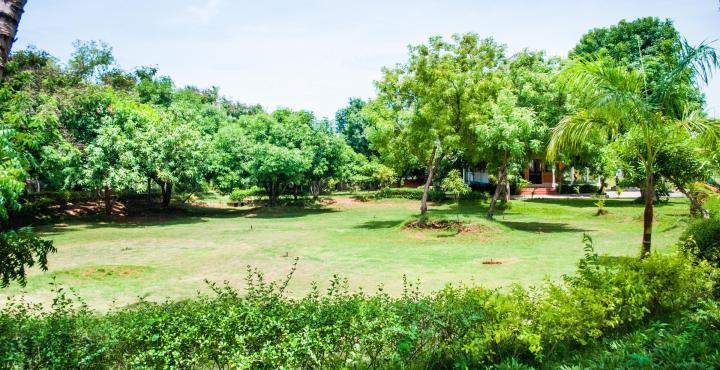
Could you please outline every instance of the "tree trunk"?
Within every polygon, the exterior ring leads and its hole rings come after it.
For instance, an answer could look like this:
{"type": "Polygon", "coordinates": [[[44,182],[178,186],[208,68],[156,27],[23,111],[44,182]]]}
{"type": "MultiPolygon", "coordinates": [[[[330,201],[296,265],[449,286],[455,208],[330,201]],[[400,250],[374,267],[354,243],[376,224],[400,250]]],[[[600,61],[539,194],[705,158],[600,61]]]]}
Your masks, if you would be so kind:
{"type": "Polygon", "coordinates": [[[151,189],[152,185],[151,180],[152,182],[151,178],[148,178],[147,181],[146,200],[147,204],[150,205],[152,204],[152,200],[151,189]]]}
{"type": "Polygon", "coordinates": [[[322,180],[317,180],[319,181],[313,181],[311,184],[311,192],[314,200],[318,199],[322,189],[322,180]]]}
{"type": "Polygon", "coordinates": [[[171,200],[172,190],[173,185],[169,182],[162,182],[161,188],[162,198],[162,208],[167,208],[171,200]]]}
{"type": "Polygon", "coordinates": [[[646,166],[646,177],[646,184],[644,198],[645,204],[643,220],[643,236],[641,254],[641,258],[645,258],[649,256],[651,252],[651,245],[652,227],[654,211],[653,212],[654,196],[654,175],[651,166],[646,166]]]}
{"type": "Polygon", "coordinates": [[[435,159],[437,148],[437,146],[434,146],[428,163],[428,173],[426,181],[423,190],[421,201],[421,205],[420,212],[421,210],[421,215],[425,215],[427,212],[427,202],[429,190],[432,180],[434,171],[435,163],[435,159]]]}
{"type": "Polygon", "coordinates": [[[23,13],[23,9],[27,1],[28,0],[0,0],[0,78],[3,76],[4,68],[9,56],[11,48],[15,38],[21,17],[23,13]]]}
{"type": "Polygon", "coordinates": [[[511,193],[510,186],[507,174],[507,165],[505,165],[505,183],[504,190],[503,199],[506,203],[510,201],[510,195],[511,193]]]}
{"type": "Polygon", "coordinates": [[[709,213],[706,209],[702,207],[702,205],[697,198],[688,191],[684,187],[681,183],[669,179],[677,189],[679,191],[685,195],[689,200],[691,204],[691,214],[697,214],[694,212],[699,212],[703,219],[707,219],[710,217],[709,213]]]}
{"type": "Polygon", "coordinates": [[[270,188],[269,195],[269,206],[274,207],[276,204],[277,190],[276,181],[271,181],[269,188],[270,188]]]}
{"type": "Polygon", "coordinates": [[[504,192],[507,199],[509,197],[508,193],[509,193],[507,178],[507,164],[508,154],[506,150],[503,154],[503,157],[501,165],[498,171],[498,177],[495,192],[492,199],[486,215],[487,218],[493,218],[495,208],[498,200],[504,192]]]}
{"type": "Polygon", "coordinates": [[[114,203],[112,195],[112,191],[108,186],[104,186],[103,191],[105,210],[106,215],[111,215],[114,203]]]}

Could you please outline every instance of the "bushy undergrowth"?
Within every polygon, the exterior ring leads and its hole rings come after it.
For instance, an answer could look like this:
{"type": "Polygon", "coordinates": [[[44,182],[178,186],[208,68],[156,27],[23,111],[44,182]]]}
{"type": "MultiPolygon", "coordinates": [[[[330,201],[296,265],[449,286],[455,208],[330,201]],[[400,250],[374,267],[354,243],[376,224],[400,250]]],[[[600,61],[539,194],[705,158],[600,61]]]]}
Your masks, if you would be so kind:
{"type": "Polygon", "coordinates": [[[246,189],[241,189],[237,188],[233,189],[229,196],[229,199],[234,202],[242,202],[251,197],[263,197],[265,194],[265,190],[257,187],[246,189]]]}
{"type": "MultiPolygon", "coordinates": [[[[375,193],[375,197],[379,199],[384,198],[398,198],[416,200],[420,200],[423,193],[423,188],[383,188],[375,193]]],[[[431,189],[428,194],[428,200],[435,202],[447,200],[452,198],[452,195],[446,194],[445,192],[434,189],[431,189]]],[[[484,192],[475,191],[461,195],[459,199],[470,200],[483,200],[487,199],[487,194],[484,192]]]]}
{"type": "Polygon", "coordinates": [[[578,183],[572,184],[569,182],[562,182],[557,188],[557,192],[561,194],[596,194],[599,192],[599,188],[597,185],[593,184],[578,183]]]}
{"type": "MultiPolygon", "coordinates": [[[[598,258],[589,243],[587,256],[579,263],[578,271],[561,283],[546,282],[542,287],[528,289],[517,287],[504,291],[475,287],[449,287],[432,294],[423,294],[410,282],[400,297],[391,297],[380,290],[373,294],[348,291],[346,282],[338,278],[332,280],[328,289],[322,292],[317,288],[302,299],[290,299],[285,293],[291,274],[285,280],[267,283],[258,271],[248,270],[247,289],[243,294],[228,286],[210,284],[215,294],[179,302],[151,303],[143,302],[102,315],[92,312],[60,289],[51,311],[43,310],[38,306],[17,302],[8,303],[0,315],[0,366],[11,368],[451,368],[475,368],[500,364],[505,367],[519,367],[523,364],[537,367],[556,366],[561,363],[608,364],[626,360],[641,349],[649,351],[647,342],[637,342],[636,337],[656,327],[654,320],[714,308],[708,319],[697,321],[698,328],[718,325],[717,303],[710,307],[713,270],[704,264],[693,263],[680,256],[655,256],[642,260],[598,258]],[[617,351],[604,358],[594,353],[581,358],[575,356],[579,351],[612,348],[612,339],[627,342],[628,355],[617,351]]],[[[708,353],[693,358],[716,362],[718,335],[706,336],[697,328],[690,337],[712,341],[701,348],[708,353]]],[[[657,361],[652,355],[646,361],[657,361]]],[[[653,332],[653,339],[662,335],[653,332]]]]}
{"type": "Polygon", "coordinates": [[[630,369],[653,368],[676,369],[703,369],[720,368],[720,302],[709,300],[701,302],[697,308],[683,312],[678,315],[661,320],[652,321],[640,328],[626,333],[608,336],[589,348],[571,353],[565,358],[559,359],[545,366],[585,369],[589,368],[604,369],[630,369]]]}
{"type": "Polygon", "coordinates": [[[698,259],[707,261],[716,267],[720,267],[720,217],[713,217],[708,219],[699,219],[695,220],[690,224],[681,237],[680,250],[698,259]]]}

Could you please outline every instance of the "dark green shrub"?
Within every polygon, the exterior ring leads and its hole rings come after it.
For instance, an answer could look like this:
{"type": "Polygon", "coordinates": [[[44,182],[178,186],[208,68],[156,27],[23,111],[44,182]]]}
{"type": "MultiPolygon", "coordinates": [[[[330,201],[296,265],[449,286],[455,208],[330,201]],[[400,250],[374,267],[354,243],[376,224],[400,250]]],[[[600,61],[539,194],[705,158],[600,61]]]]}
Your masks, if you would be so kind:
{"type": "MultiPolygon", "coordinates": [[[[375,197],[379,199],[386,198],[398,198],[415,200],[419,200],[422,198],[423,190],[422,188],[385,188],[375,192],[375,197]]],[[[435,202],[437,202],[451,199],[453,197],[443,192],[435,189],[431,189],[428,193],[428,200],[435,202]]],[[[487,194],[483,192],[475,191],[462,195],[459,199],[468,200],[487,200],[487,194]]]]}
{"type": "Polygon", "coordinates": [[[557,186],[557,192],[561,194],[597,194],[599,191],[599,187],[594,184],[578,183],[572,184],[569,182],[563,182],[557,186]]]}
{"type": "Polygon", "coordinates": [[[679,246],[680,250],[698,259],[707,261],[716,267],[720,267],[720,218],[715,217],[707,219],[702,219],[694,220],[688,227],[683,234],[679,246]]]}

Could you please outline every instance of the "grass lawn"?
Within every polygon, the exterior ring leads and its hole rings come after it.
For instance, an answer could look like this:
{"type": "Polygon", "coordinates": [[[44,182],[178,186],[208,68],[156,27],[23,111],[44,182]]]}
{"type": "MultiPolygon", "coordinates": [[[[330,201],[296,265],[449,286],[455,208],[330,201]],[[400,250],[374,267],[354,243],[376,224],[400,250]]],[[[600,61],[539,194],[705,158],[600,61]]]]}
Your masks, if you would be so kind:
{"type": "MultiPolygon", "coordinates": [[[[169,217],[156,214],[107,220],[102,218],[83,218],[36,228],[44,236],[53,240],[59,251],[50,258],[48,272],[32,271],[25,288],[13,286],[0,292],[5,296],[24,295],[31,301],[48,302],[53,298],[51,281],[75,288],[91,307],[104,309],[114,304],[122,305],[137,301],[139,297],[155,300],[191,297],[199,291],[207,292],[205,279],[218,282],[229,281],[233,286],[243,287],[247,264],[259,268],[272,280],[288,273],[295,257],[299,257],[298,269],[290,286],[291,294],[300,295],[308,291],[315,280],[323,288],[334,274],[348,278],[350,287],[373,291],[382,283],[386,292],[397,295],[402,289],[402,277],[405,273],[410,280],[420,279],[422,291],[436,290],[448,283],[464,283],[498,287],[516,283],[527,285],[540,282],[545,278],[556,279],[574,270],[576,262],[583,254],[582,233],[588,233],[593,237],[598,253],[614,256],[638,255],[642,226],[642,206],[627,200],[607,200],[608,215],[595,216],[596,208],[591,199],[527,200],[512,201],[512,209],[497,214],[495,222],[483,219],[486,206],[475,202],[463,203],[459,209],[453,204],[431,205],[430,215],[457,217],[477,225],[474,230],[456,235],[452,232],[404,230],[402,224],[418,213],[419,202],[399,199],[359,202],[339,196],[334,204],[308,209],[294,207],[256,210],[193,208],[189,212],[169,217]],[[481,264],[489,258],[501,261],[498,265],[481,264]]],[[[674,199],[656,208],[653,244],[656,251],[668,252],[687,222],[688,207],[685,199],[674,199]]]]}

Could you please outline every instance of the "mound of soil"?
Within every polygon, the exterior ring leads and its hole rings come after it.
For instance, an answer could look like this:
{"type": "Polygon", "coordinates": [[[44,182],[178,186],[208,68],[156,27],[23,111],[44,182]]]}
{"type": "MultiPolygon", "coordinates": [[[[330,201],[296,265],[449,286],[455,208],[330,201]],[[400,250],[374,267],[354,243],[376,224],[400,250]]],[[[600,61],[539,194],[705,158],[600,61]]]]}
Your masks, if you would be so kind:
{"type": "Polygon", "coordinates": [[[455,230],[459,232],[465,231],[468,227],[468,225],[462,221],[441,219],[438,220],[422,219],[408,221],[404,226],[404,228],[409,229],[443,230],[455,230]]]}

